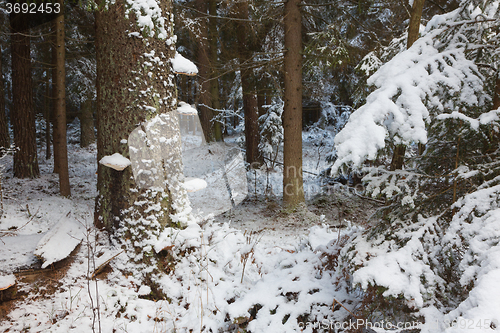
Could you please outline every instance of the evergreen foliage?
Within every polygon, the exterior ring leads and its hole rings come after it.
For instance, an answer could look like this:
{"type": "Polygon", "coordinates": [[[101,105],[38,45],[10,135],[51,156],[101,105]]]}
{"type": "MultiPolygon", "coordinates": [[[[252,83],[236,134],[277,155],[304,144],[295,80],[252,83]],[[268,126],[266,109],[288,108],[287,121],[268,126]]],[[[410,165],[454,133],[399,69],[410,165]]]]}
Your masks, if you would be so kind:
{"type": "Polygon", "coordinates": [[[495,257],[500,239],[500,230],[498,226],[500,190],[499,110],[491,110],[499,54],[490,51],[498,48],[498,41],[494,32],[499,21],[498,2],[466,0],[455,10],[447,14],[436,16],[429,22],[423,35],[411,48],[396,55],[367,80],[375,87],[363,106],[354,112],[346,126],[336,138],[337,159],[332,167],[338,171],[354,166],[362,168],[366,175],[363,179],[371,196],[386,199],[386,206],[380,209],[370,227],[353,237],[351,245],[343,250],[343,267],[352,274],[352,283],[361,287],[366,294],[362,307],[363,314],[373,320],[405,321],[418,319],[426,322],[421,332],[431,332],[435,323],[440,323],[439,332],[452,328],[441,324],[461,320],[500,319],[491,298],[478,296],[493,289],[492,279],[498,279],[498,261],[495,257]],[[387,148],[400,143],[414,147],[407,155],[407,169],[391,171],[383,163],[387,148]],[[425,151],[420,156],[416,152],[416,143],[425,144],[425,151]],[[377,161],[376,166],[367,166],[366,160],[377,161]]]}

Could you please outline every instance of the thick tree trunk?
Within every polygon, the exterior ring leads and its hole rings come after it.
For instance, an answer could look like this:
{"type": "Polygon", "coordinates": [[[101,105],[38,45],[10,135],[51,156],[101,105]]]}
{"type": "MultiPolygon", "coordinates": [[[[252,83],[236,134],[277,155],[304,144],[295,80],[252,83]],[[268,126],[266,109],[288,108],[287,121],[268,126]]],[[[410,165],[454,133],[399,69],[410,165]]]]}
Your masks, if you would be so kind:
{"type": "MultiPolygon", "coordinates": [[[[237,31],[238,48],[240,65],[241,81],[242,86],[245,129],[246,161],[254,167],[259,166],[263,161],[262,157],[258,150],[259,140],[258,111],[255,83],[253,79],[253,69],[251,68],[251,44],[249,40],[251,32],[248,26],[249,22],[239,21],[237,31]]],[[[248,2],[240,2],[238,5],[238,17],[242,19],[248,19],[248,2]]]]}
{"type": "Polygon", "coordinates": [[[14,155],[14,176],[20,178],[34,178],[39,176],[39,172],[36,142],[35,114],[34,110],[33,97],[30,47],[29,28],[29,17],[24,14],[17,14],[11,13],[10,20],[12,31],[11,41],[12,61],[12,80],[13,106],[11,114],[11,120],[14,131],[14,142],[17,149],[14,155]]]}
{"type": "MultiPolygon", "coordinates": [[[[413,44],[419,37],[419,31],[423,8],[425,0],[414,0],[411,12],[409,25],[408,30],[407,44],[407,48],[410,48],[413,44]]],[[[404,164],[404,158],[406,150],[406,146],[401,144],[395,146],[391,163],[390,170],[395,170],[402,169],[404,164]]],[[[422,155],[425,149],[425,144],[419,143],[418,148],[418,153],[422,155]]]]}
{"type": "MultiPolygon", "coordinates": [[[[2,53],[0,49],[0,148],[3,148],[2,147],[6,149],[10,147],[10,139],[8,129],[8,124],[6,114],[5,100],[4,81],[4,77],[2,67],[2,53]]],[[[1,149],[0,150],[0,157],[2,154],[1,149]]]]}
{"type": "MultiPolygon", "coordinates": [[[[107,9],[96,13],[97,107],[97,139],[98,159],[118,153],[131,160],[132,165],[120,171],[99,163],[98,170],[98,195],[96,199],[95,224],[99,227],[107,229],[127,250],[132,261],[155,267],[158,254],[150,247],[140,246],[144,240],[158,237],[164,227],[180,225],[184,221],[179,217],[189,205],[186,191],[181,185],[182,163],[177,115],[173,112],[177,104],[175,78],[172,72],[169,59],[174,57],[175,47],[166,43],[164,39],[144,33],[138,38],[129,33],[139,30],[134,13],[125,18],[126,1],[118,0],[107,9]]],[[[173,35],[173,27],[169,25],[172,1],[158,1],[165,19],[167,39],[173,35]]]]}
{"type": "Polygon", "coordinates": [[[284,77],[284,109],[282,118],[284,131],[284,160],[283,183],[283,201],[285,206],[291,208],[296,207],[299,203],[304,202],[304,196],[302,170],[302,54],[301,15],[299,7],[301,0],[288,0],[285,4],[284,22],[285,34],[284,77]]]}
{"type": "MultiPolygon", "coordinates": [[[[55,19],[56,43],[54,46],[56,50],[56,77],[54,78],[56,95],[55,102],[55,121],[57,125],[56,127],[58,131],[57,138],[58,136],[57,146],[54,147],[54,151],[58,151],[59,178],[60,194],[67,197],[70,196],[69,171],[68,166],[67,141],[66,110],[65,79],[65,38],[64,15],[61,10],[61,14],[55,19]]],[[[59,3],[63,9],[63,1],[59,0],[59,3]]]]}

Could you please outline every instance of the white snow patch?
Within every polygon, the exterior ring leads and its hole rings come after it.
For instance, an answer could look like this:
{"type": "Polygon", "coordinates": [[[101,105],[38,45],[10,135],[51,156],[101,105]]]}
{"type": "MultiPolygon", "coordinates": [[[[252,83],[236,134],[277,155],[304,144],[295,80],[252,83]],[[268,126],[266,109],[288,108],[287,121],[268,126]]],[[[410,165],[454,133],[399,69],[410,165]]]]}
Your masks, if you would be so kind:
{"type": "Polygon", "coordinates": [[[177,111],[179,114],[192,115],[197,115],[197,110],[191,105],[185,102],[181,101],[179,101],[179,105],[178,106],[177,111]]]}
{"type": "Polygon", "coordinates": [[[184,181],[184,186],[188,192],[195,192],[203,189],[207,187],[207,183],[205,180],[197,178],[187,178],[185,182],[184,181]]]}
{"type": "Polygon", "coordinates": [[[70,254],[82,240],[84,235],[84,229],[81,224],[73,220],[62,220],[55,226],[41,239],[36,248],[34,254],[43,260],[42,268],[45,268],[51,264],[61,260],[69,256],[70,254]]]}
{"type": "Polygon", "coordinates": [[[0,290],[6,289],[14,284],[15,284],[16,280],[15,275],[11,274],[7,275],[0,275],[0,290]]]}
{"type": "Polygon", "coordinates": [[[173,70],[176,73],[180,73],[190,75],[194,75],[198,73],[198,69],[194,63],[181,55],[177,52],[176,51],[175,57],[171,59],[170,60],[172,64],[173,70]]]}
{"type": "Polygon", "coordinates": [[[118,153],[116,153],[110,156],[105,156],[98,162],[101,164],[112,168],[118,170],[122,170],[131,165],[131,161],[127,158],[118,153]]]}

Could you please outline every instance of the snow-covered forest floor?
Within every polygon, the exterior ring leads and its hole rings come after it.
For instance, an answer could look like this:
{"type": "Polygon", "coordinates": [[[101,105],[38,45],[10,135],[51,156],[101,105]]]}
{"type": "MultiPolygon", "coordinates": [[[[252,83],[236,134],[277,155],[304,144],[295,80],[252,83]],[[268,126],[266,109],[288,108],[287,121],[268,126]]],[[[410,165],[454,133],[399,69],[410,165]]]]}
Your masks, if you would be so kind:
{"type": "MultiPolygon", "coordinates": [[[[0,331],[5,332],[103,332],[176,332],[190,331],[235,332],[242,329],[258,332],[310,331],[322,320],[334,321],[349,316],[348,309],[357,303],[338,288],[339,281],[331,265],[342,236],[362,227],[378,204],[361,198],[345,187],[320,187],[317,176],[306,172],[305,181],[308,210],[288,212],[282,210],[279,202],[280,172],[248,171],[249,189],[245,199],[234,208],[219,215],[206,217],[198,206],[200,228],[189,227],[176,236],[178,250],[169,254],[178,260],[175,267],[167,267],[168,274],[158,283],[170,299],[158,301],[149,300],[150,287],[140,285],[125,255],[111,245],[106,235],[92,228],[97,166],[95,145],[84,149],[73,143],[69,150],[72,195],[69,199],[58,196],[58,176],[52,173],[53,163],[40,157],[41,178],[31,180],[12,179],[11,157],[4,158],[3,201],[4,212],[0,222],[0,268],[4,281],[14,276],[16,280],[15,293],[10,289],[3,292],[0,307],[0,331]],[[77,225],[83,240],[69,257],[41,269],[42,262],[34,255],[35,249],[45,235],[61,223],[77,225]],[[99,265],[116,255],[94,280],[87,279],[99,265]],[[276,192],[276,196],[262,193],[266,186],[276,192]],[[332,312],[334,299],[345,304],[346,308],[337,306],[332,312]]],[[[317,174],[325,165],[323,156],[313,142],[306,140],[304,144],[304,170],[317,174]]],[[[52,244],[56,257],[65,251],[64,244],[52,244]]],[[[218,198],[211,196],[214,206],[218,198]]]]}

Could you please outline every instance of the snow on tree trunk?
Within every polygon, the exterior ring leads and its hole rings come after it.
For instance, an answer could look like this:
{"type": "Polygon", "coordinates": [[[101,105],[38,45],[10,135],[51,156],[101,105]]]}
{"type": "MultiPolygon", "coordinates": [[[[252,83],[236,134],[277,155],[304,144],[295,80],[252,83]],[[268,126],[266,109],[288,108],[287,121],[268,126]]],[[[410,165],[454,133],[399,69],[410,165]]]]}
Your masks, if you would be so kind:
{"type": "Polygon", "coordinates": [[[172,2],[164,0],[148,3],[148,8],[142,8],[143,2],[118,0],[96,13],[97,103],[97,137],[98,159],[118,153],[132,161],[132,166],[119,171],[100,164],[98,168],[98,195],[96,199],[95,225],[109,230],[120,243],[125,244],[130,258],[143,269],[147,281],[158,263],[153,246],[164,227],[186,224],[189,212],[189,204],[186,191],[180,183],[182,167],[180,152],[180,140],[177,119],[173,112],[177,107],[176,87],[170,59],[174,58],[175,52],[173,30],[172,2]]]}

